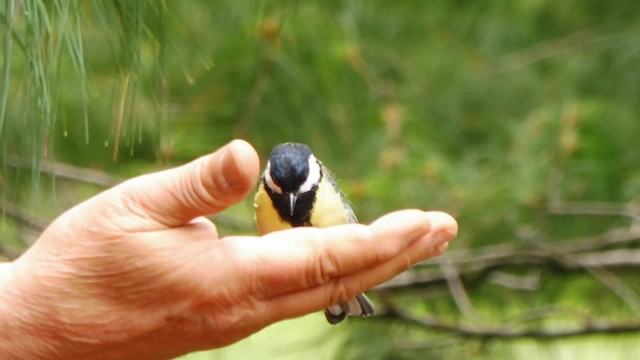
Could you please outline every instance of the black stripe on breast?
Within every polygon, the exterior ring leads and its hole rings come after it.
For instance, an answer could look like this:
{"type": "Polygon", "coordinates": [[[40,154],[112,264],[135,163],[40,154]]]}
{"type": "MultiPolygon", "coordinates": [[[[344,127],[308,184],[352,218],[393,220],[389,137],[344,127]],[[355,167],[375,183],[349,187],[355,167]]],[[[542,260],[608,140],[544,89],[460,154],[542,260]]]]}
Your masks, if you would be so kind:
{"type": "Polygon", "coordinates": [[[316,197],[318,186],[316,185],[309,191],[298,195],[293,216],[289,214],[288,205],[289,200],[287,193],[276,193],[270,189],[268,185],[264,181],[264,188],[269,196],[275,209],[278,213],[280,218],[294,227],[307,226],[311,226],[311,213],[316,197]]]}

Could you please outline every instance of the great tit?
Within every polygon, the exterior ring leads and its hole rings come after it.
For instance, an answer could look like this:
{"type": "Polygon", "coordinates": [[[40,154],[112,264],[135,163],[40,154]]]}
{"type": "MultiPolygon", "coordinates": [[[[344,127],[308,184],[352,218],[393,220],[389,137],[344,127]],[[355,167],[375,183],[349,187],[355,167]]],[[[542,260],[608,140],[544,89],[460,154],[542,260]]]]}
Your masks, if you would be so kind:
{"type": "MultiPolygon", "coordinates": [[[[357,222],[355,214],[334,180],[330,172],[313,154],[308,145],[297,143],[283,143],[274,147],[271,152],[264,173],[261,178],[255,198],[256,221],[258,232],[262,235],[275,231],[304,226],[324,227],[357,222]]],[[[358,294],[353,300],[328,307],[323,313],[330,324],[336,324],[344,320],[347,315],[365,317],[374,315],[375,311],[371,301],[363,294],[358,294]]]]}

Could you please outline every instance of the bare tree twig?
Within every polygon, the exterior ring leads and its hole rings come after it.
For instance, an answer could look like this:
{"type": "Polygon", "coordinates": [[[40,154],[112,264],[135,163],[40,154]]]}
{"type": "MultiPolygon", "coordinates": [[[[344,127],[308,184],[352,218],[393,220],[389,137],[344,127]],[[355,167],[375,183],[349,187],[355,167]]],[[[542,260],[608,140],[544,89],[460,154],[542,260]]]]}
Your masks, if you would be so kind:
{"type": "Polygon", "coordinates": [[[469,318],[478,318],[477,314],[465,290],[458,271],[455,265],[448,256],[445,254],[437,258],[439,259],[440,269],[446,280],[450,291],[456,304],[460,310],[462,314],[469,318]]]}
{"type": "Polygon", "coordinates": [[[537,291],[540,287],[540,283],[541,271],[539,270],[533,271],[526,275],[518,275],[512,274],[502,271],[493,271],[488,278],[489,282],[506,288],[530,291],[537,291]]]}
{"type": "MultiPolygon", "coordinates": [[[[118,183],[123,182],[121,178],[112,175],[98,170],[83,168],[59,162],[51,161],[41,161],[38,171],[54,176],[101,186],[106,187],[111,187],[118,183]]],[[[5,159],[5,165],[17,168],[24,168],[33,169],[32,161],[15,155],[8,155],[5,159]]]]}
{"type": "MultiPolygon", "coordinates": [[[[79,167],[59,162],[51,161],[43,161],[40,165],[39,171],[54,176],[104,187],[111,187],[123,181],[123,179],[101,171],[79,167]]],[[[28,225],[32,227],[37,226],[39,231],[43,230],[46,225],[44,222],[37,220],[29,220],[29,217],[15,205],[6,203],[4,210],[9,216],[14,218],[24,225],[28,225]]],[[[212,221],[235,230],[248,231],[252,229],[252,225],[235,219],[222,214],[218,214],[209,217],[212,221]]],[[[33,169],[33,164],[29,159],[25,159],[15,155],[8,155],[5,159],[5,164],[10,167],[33,169]]]]}
{"type": "Polygon", "coordinates": [[[630,309],[634,311],[636,315],[640,315],[640,300],[637,294],[617,276],[602,265],[597,264],[594,266],[585,269],[604,286],[608,288],[630,307],[630,309]]]}
{"type": "MultiPolygon", "coordinates": [[[[596,261],[592,261],[587,267],[583,261],[585,254],[565,253],[558,252],[555,246],[550,246],[555,253],[559,253],[562,258],[562,262],[584,268],[589,273],[604,286],[609,289],[632,309],[637,315],[640,314],[640,301],[636,293],[617,276],[606,268],[607,264],[606,261],[621,258],[625,261],[629,261],[640,260],[640,254],[629,256],[621,256],[620,252],[625,251],[624,255],[629,255],[628,251],[635,251],[633,250],[610,250],[606,252],[598,252],[596,261]],[[614,256],[610,256],[610,251],[615,251],[614,256]]],[[[587,258],[594,258],[593,254],[587,258]]]]}
{"type": "MultiPolygon", "coordinates": [[[[528,255],[535,257],[546,254],[552,251],[558,254],[568,254],[601,249],[611,246],[624,244],[634,242],[640,240],[640,230],[634,228],[622,227],[609,230],[600,234],[565,240],[557,241],[558,245],[554,245],[553,250],[541,248],[531,249],[525,249],[511,244],[514,242],[505,242],[505,244],[490,246],[478,249],[463,249],[448,252],[449,257],[458,265],[465,263],[471,263],[490,262],[505,258],[509,258],[519,254],[528,255]]],[[[433,258],[422,263],[424,265],[430,265],[436,262],[433,258]]]]}
{"type": "Polygon", "coordinates": [[[9,202],[4,198],[0,204],[0,215],[5,216],[12,219],[21,225],[25,226],[31,230],[34,230],[30,233],[24,232],[17,236],[17,240],[21,244],[14,247],[7,246],[4,244],[0,243],[0,262],[6,261],[18,257],[23,250],[31,245],[37,235],[35,235],[41,233],[48,226],[47,222],[37,218],[30,214],[28,214],[19,207],[14,204],[9,202]],[[30,234],[35,234],[33,239],[28,235],[30,234]]]}
{"type": "Polygon", "coordinates": [[[14,204],[9,202],[6,199],[1,202],[0,210],[7,216],[13,219],[20,224],[28,227],[38,232],[42,232],[48,225],[48,223],[31,215],[26,213],[21,208],[14,204]]]}
{"type": "Polygon", "coordinates": [[[529,309],[525,312],[520,314],[517,316],[510,319],[505,319],[505,324],[520,324],[533,321],[538,321],[542,319],[548,319],[554,317],[570,317],[582,321],[589,318],[589,314],[574,307],[569,308],[557,306],[552,304],[552,305],[529,309]]]}
{"type": "Polygon", "coordinates": [[[575,255],[576,261],[583,266],[607,266],[636,265],[640,265],[640,250],[626,249],[614,249],[614,250],[587,252],[587,253],[575,255]]]}
{"type": "MultiPolygon", "coordinates": [[[[452,254],[449,259],[458,269],[459,275],[464,283],[464,278],[473,274],[500,269],[519,267],[533,267],[544,268],[555,267],[567,270],[584,270],[589,271],[596,269],[622,267],[635,267],[640,266],[640,250],[626,249],[618,249],[599,251],[591,251],[572,255],[570,259],[566,258],[570,253],[562,253],[555,247],[553,252],[541,249],[523,250],[502,248],[499,254],[486,254],[487,249],[478,250],[477,255],[472,252],[466,251],[461,254],[452,254]]],[[[447,277],[438,266],[437,262],[431,260],[375,288],[382,289],[421,286],[446,283],[447,277]]],[[[488,247],[492,249],[496,247],[488,247]]]]}
{"type": "MultiPolygon", "coordinates": [[[[525,241],[506,241],[499,245],[481,248],[450,251],[446,260],[430,259],[388,282],[379,286],[375,290],[408,288],[412,291],[400,295],[387,291],[380,292],[388,295],[385,303],[387,312],[382,312],[381,317],[400,320],[419,327],[447,333],[460,339],[471,338],[484,340],[494,338],[509,339],[530,338],[545,340],[601,334],[640,333],[640,297],[633,287],[627,284],[620,276],[640,268],[640,206],[633,203],[590,201],[566,201],[562,199],[562,184],[572,152],[556,153],[557,160],[552,169],[548,182],[547,210],[551,215],[606,216],[626,217],[626,226],[611,229],[598,234],[569,239],[551,239],[534,228],[533,236],[523,236],[525,241]],[[488,281],[511,290],[537,290],[545,278],[553,277],[555,285],[550,285],[549,290],[563,282],[562,275],[577,272],[591,277],[590,284],[607,288],[601,294],[625,303],[636,316],[614,319],[600,313],[596,316],[588,313],[592,308],[582,307],[562,309],[554,304],[554,298],[546,299],[544,294],[537,300],[549,302],[533,315],[527,304],[522,304],[518,315],[490,323],[474,321],[468,314],[464,300],[473,299],[474,291],[488,281]],[[423,298],[432,295],[434,289],[441,291],[449,287],[450,295],[463,314],[458,321],[439,316],[426,316],[410,312],[411,307],[401,307],[399,300],[405,300],[404,294],[415,296],[417,288],[424,292],[423,298]],[[533,275],[531,285],[521,286],[529,275],[523,276],[523,272],[533,275]],[[559,321],[549,321],[554,317],[559,317],[559,321]]],[[[505,59],[517,67],[555,55],[555,47],[559,44],[549,43],[533,49],[531,54],[522,53],[526,57],[505,59]]],[[[583,33],[560,41],[576,40],[589,41],[583,33]]],[[[576,131],[576,121],[567,121],[569,131],[576,131]]],[[[403,347],[412,348],[419,345],[400,343],[403,347]]],[[[449,296],[441,293],[440,298],[449,296]]]]}
{"type": "Polygon", "coordinates": [[[565,201],[552,201],[548,203],[547,208],[551,214],[576,215],[616,216],[624,216],[634,218],[640,215],[640,208],[628,203],[603,202],[587,201],[573,201],[569,202],[565,201]]]}
{"type": "Polygon", "coordinates": [[[554,340],[562,338],[601,334],[615,334],[636,332],[640,332],[640,321],[622,322],[618,323],[599,321],[590,321],[581,326],[557,329],[537,328],[517,328],[513,326],[479,327],[443,321],[443,320],[436,317],[419,317],[411,315],[394,308],[389,308],[388,312],[382,315],[383,318],[398,319],[420,327],[436,330],[450,332],[462,337],[487,339],[494,338],[510,339],[525,338],[534,338],[540,340],[554,340]]]}
{"type": "Polygon", "coordinates": [[[433,350],[441,348],[448,348],[462,344],[462,340],[458,337],[450,336],[446,336],[441,338],[431,339],[427,342],[421,341],[413,341],[405,339],[400,340],[395,342],[394,345],[397,349],[411,351],[429,350],[433,350]]]}

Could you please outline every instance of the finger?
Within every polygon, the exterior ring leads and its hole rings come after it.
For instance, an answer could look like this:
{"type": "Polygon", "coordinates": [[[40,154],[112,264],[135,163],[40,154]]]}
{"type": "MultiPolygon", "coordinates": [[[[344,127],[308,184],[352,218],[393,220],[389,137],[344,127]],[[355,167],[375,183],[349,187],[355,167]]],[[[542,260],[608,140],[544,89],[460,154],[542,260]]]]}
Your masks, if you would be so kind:
{"type": "Polygon", "coordinates": [[[374,267],[365,269],[342,277],[335,278],[323,285],[299,291],[286,294],[271,299],[268,313],[274,316],[282,316],[273,320],[300,316],[311,312],[320,310],[330,305],[348,301],[352,299],[358,294],[391,279],[414,264],[430,257],[439,255],[446,249],[449,242],[454,238],[457,231],[457,225],[454,219],[443,213],[433,212],[426,214],[430,217],[431,227],[430,231],[419,238],[412,241],[407,249],[393,258],[374,267]]]}
{"type": "MultiPolygon", "coordinates": [[[[257,290],[266,298],[325,285],[335,280],[360,271],[377,267],[399,257],[417,261],[428,256],[424,253],[406,254],[414,241],[423,241],[427,245],[434,245],[424,238],[434,231],[432,227],[437,226],[436,230],[447,229],[451,233],[458,230],[451,216],[435,213],[427,213],[417,210],[405,210],[392,213],[381,218],[368,226],[358,225],[346,225],[322,229],[304,228],[273,233],[262,238],[260,249],[254,249],[257,259],[251,262],[261,270],[257,273],[257,284],[262,284],[265,288],[257,290]],[[417,256],[414,260],[408,256],[417,256]]],[[[377,283],[375,277],[364,285],[377,283]]],[[[377,277],[385,277],[386,273],[378,272],[377,277]]],[[[404,260],[403,266],[408,266],[408,260],[404,260]]],[[[454,236],[448,234],[446,240],[454,236]]],[[[400,268],[396,263],[395,268],[400,268]]]]}
{"type": "Polygon", "coordinates": [[[243,199],[253,188],[258,177],[259,167],[258,156],[251,145],[241,140],[234,140],[214,153],[195,160],[181,167],[139,177],[126,182],[119,186],[121,201],[124,208],[134,215],[142,216],[168,227],[178,226],[189,222],[196,217],[216,213],[243,199]]]}

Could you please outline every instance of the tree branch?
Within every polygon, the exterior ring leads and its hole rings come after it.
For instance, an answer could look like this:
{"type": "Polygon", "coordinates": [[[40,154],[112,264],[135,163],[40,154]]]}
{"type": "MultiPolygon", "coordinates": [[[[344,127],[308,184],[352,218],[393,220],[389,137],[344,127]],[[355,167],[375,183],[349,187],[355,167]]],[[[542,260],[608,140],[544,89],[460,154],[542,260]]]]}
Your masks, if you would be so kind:
{"type": "MultiPolygon", "coordinates": [[[[62,178],[73,180],[105,187],[111,187],[121,182],[120,178],[98,170],[84,168],[54,161],[42,161],[39,166],[38,171],[62,178]]],[[[31,160],[14,155],[7,155],[4,162],[8,166],[16,168],[22,168],[33,169],[34,166],[31,160]]]]}
{"type": "MultiPolygon", "coordinates": [[[[623,229],[614,229],[598,235],[585,237],[576,240],[559,242],[564,244],[532,249],[521,249],[511,245],[498,245],[472,250],[468,249],[453,251],[448,254],[448,258],[455,267],[462,279],[474,274],[508,268],[534,267],[539,268],[552,266],[567,270],[591,270],[616,267],[635,267],[640,266],[640,250],[626,249],[620,249],[600,250],[615,245],[629,244],[640,240],[640,233],[633,227],[623,229]]],[[[376,288],[381,289],[421,286],[444,283],[449,279],[439,267],[439,259],[428,260],[376,288]]]]}
{"type": "Polygon", "coordinates": [[[446,280],[450,292],[461,313],[462,313],[469,318],[478,318],[477,314],[465,289],[458,270],[455,265],[448,256],[445,254],[437,258],[439,261],[439,268],[446,280]]]}
{"type": "Polygon", "coordinates": [[[26,226],[38,232],[42,232],[48,225],[48,223],[32,215],[28,214],[14,204],[9,202],[6,199],[2,201],[0,208],[4,215],[15,220],[19,224],[26,226]]]}
{"type": "Polygon", "coordinates": [[[461,337],[486,339],[495,338],[509,339],[526,338],[534,338],[540,340],[557,340],[555,339],[601,334],[615,334],[636,332],[640,332],[640,321],[615,323],[594,321],[589,321],[582,326],[560,329],[530,328],[519,328],[502,326],[498,327],[479,327],[447,322],[435,317],[417,317],[390,307],[390,309],[380,317],[386,318],[402,320],[416,326],[429,329],[449,332],[461,337]]]}

